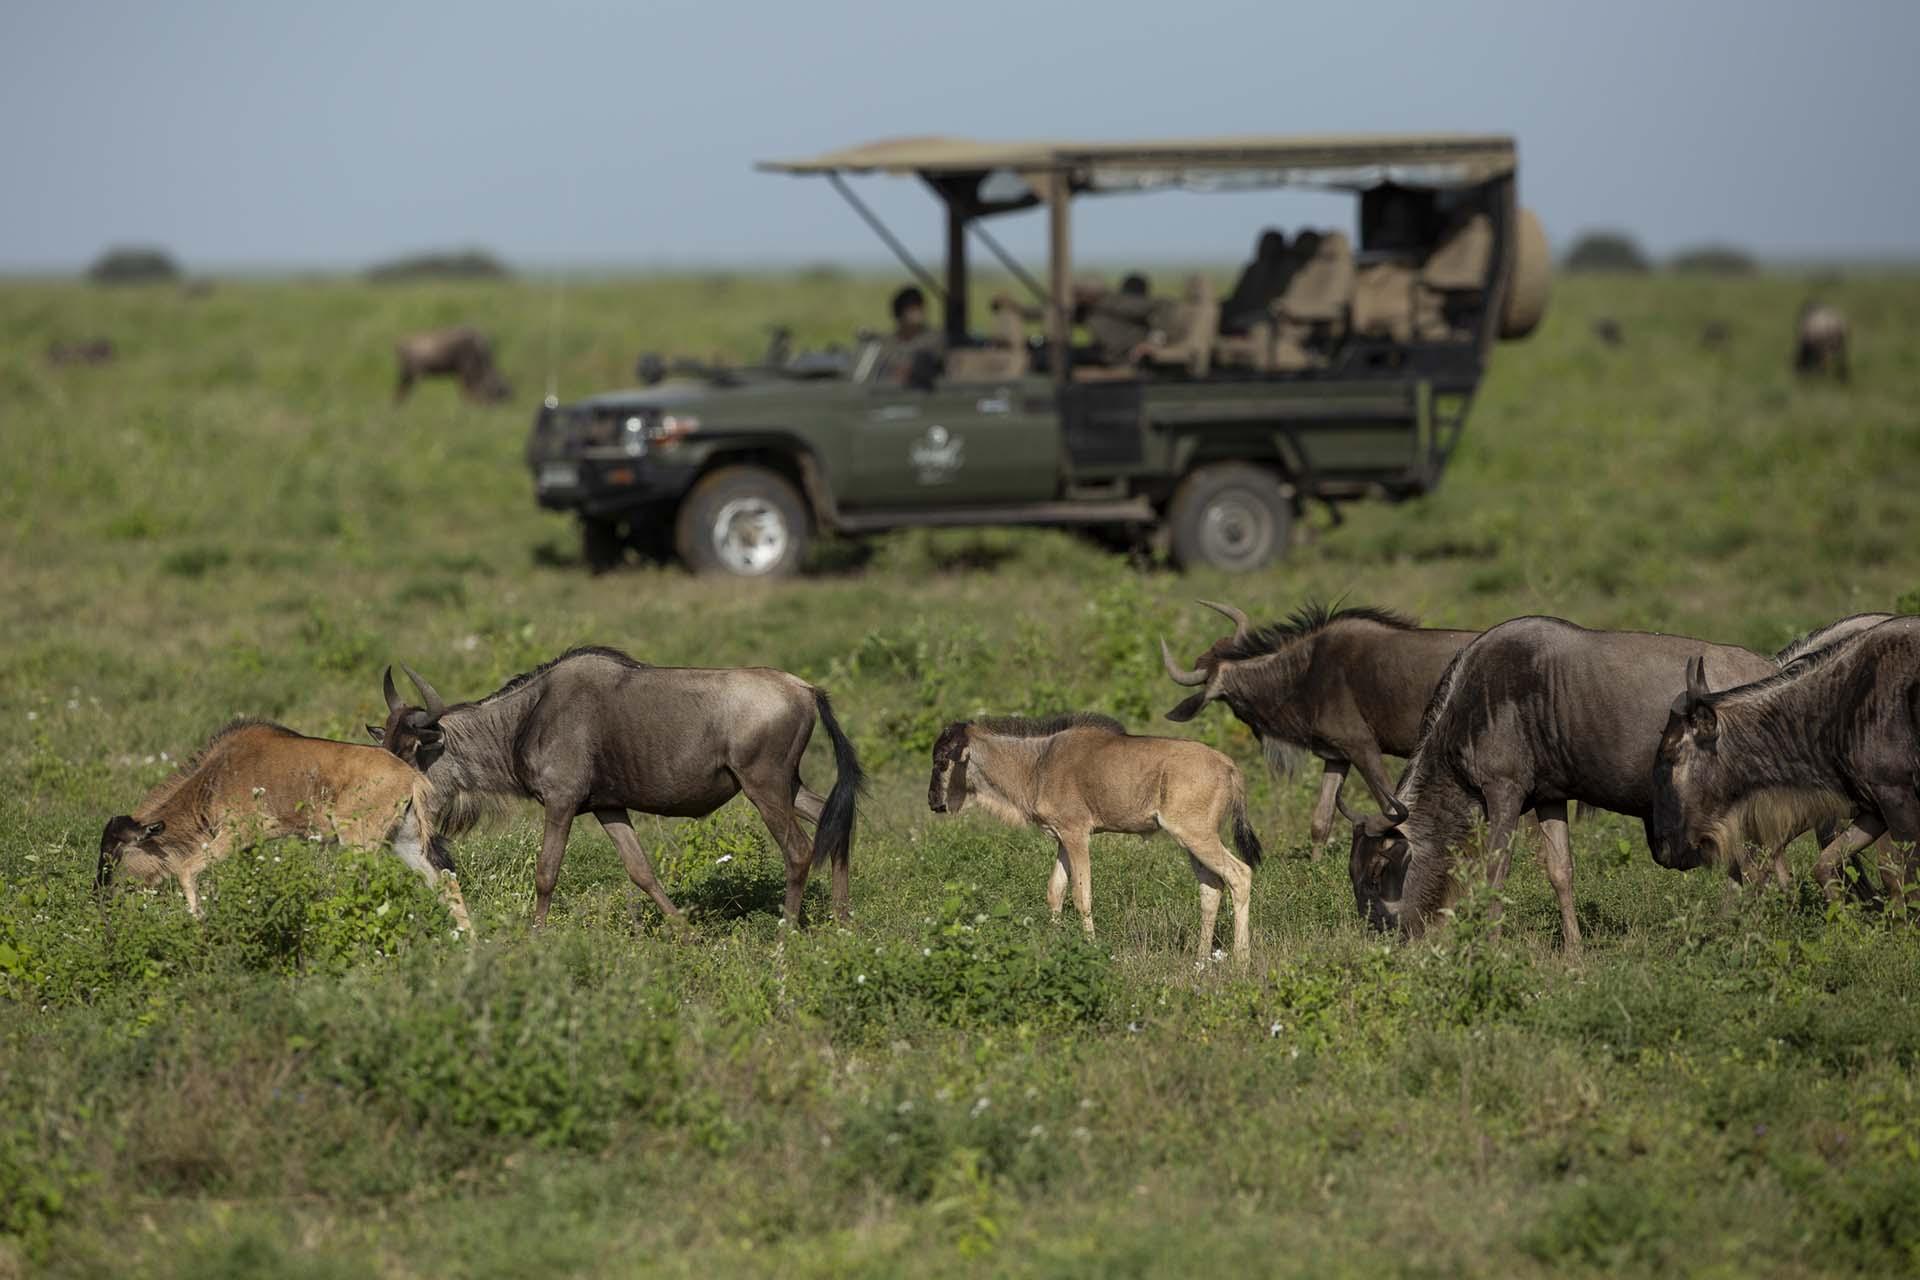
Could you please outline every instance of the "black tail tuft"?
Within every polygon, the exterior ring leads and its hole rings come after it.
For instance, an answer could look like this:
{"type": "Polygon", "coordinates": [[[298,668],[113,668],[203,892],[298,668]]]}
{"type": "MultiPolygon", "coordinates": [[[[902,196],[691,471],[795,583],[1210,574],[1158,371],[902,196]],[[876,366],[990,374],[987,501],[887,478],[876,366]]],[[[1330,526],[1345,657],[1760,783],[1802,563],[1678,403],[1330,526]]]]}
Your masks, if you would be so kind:
{"type": "Polygon", "coordinates": [[[1232,817],[1234,844],[1241,860],[1251,868],[1257,868],[1263,860],[1263,850],[1256,834],[1248,822],[1244,807],[1238,807],[1232,817]]]}
{"type": "Polygon", "coordinates": [[[819,720],[828,733],[834,754],[836,781],[827,798],[817,825],[813,861],[816,866],[830,859],[837,863],[848,863],[858,795],[865,789],[865,775],[853,747],[837,721],[825,691],[814,687],[812,691],[819,720]]]}

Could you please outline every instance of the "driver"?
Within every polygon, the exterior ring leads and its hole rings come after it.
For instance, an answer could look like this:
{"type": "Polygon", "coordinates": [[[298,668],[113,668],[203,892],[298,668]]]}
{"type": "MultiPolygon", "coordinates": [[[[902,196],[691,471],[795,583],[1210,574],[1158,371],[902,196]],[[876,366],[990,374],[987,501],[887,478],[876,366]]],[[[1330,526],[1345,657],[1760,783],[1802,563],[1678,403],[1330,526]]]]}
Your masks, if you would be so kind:
{"type": "Polygon", "coordinates": [[[925,296],[919,287],[908,284],[893,295],[890,305],[894,326],[888,342],[888,370],[891,377],[905,383],[931,369],[936,373],[944,362],[945,344],[942,335],[927,325],[925,296]]]}

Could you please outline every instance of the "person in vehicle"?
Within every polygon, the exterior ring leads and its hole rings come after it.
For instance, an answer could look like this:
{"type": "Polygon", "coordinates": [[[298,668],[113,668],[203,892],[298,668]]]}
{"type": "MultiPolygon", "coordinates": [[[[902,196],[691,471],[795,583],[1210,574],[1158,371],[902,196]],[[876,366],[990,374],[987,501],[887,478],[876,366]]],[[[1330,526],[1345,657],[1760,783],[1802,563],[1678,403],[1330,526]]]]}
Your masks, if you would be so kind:
{"type": "Polygon", "coordinates": [[[927,324],[925,297],[920,287],[909,285],[898,290],[892,297],[890,306],[894,327],[888,338],[885,369],[889,379],[908,385],[930,384],[937,378],[944,363],[945,347],[942,335],[927,324]]]}
{"type": "MultiPolygon", "coordinates": [[[[1178,322],[1178,303],[1152,297],[1149,278],[1138,272],[1125,276],[1116,292],[1097,282],[1075,285],[1073,322],[1086,328],[1092,340],[1092,357],[1101,364],[1115,367],[1128,365],[1156,331],[1164,331],[1178,322]]],[[[1003,293],[994,296],[992,305],[996,310],[1011,308],[1029,322],[1044,322],[1046,312],[1038,306],[1023,306],[1010,295],[1003,293]]]]}
{"type": "Polygon", "coordinates": [[[1241,335],[1268,318],[1268,305],[1284,289],[1288,272],[1287,242],[1283,233],[1270,227],[1259,236],[1254,254],[1220,307],[1220,330],[1223,334],[1241,335]]]}

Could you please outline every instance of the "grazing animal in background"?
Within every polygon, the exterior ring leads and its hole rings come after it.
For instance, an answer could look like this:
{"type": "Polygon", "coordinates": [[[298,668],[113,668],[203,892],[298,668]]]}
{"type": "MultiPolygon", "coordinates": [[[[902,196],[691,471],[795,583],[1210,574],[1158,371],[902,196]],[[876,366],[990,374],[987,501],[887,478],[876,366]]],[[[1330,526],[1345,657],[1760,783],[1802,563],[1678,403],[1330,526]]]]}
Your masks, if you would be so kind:
{"type": "Polygon", "coordinates": [[[1058,920],[1070,881],[1084,930],[1092,936],[1089,837],[1102,832],[1147,835],[1163,829],[1184,847],[1199,885],[1201,912],[1198,959],[1202,964],[1210,957],[1222,886],[1232,895],[1235,959],[1248,960],[1251,869],[1261,863],[1261,846],[1247,819],[1243,776],[1227,756],[1192,740],[1129,735],[1121,724],[1105,716],[1077,712],[1044,719],[993,717],[948,724],[936,740],[927,802],[934,813],[958,813],[972,804],[1011,824],[1039,826],[1055,838],[1058,852],[1046,895],[1051,913],[1058,920]],[[1238,859],[1228,853],[1217,832],[1229,816],[1238,859]]]}
{"type": "Polygon", "coordinates": [[[1609,348],[1618,348],[1624,344],[1624,335],[1621,326],[1614,318],[1602,317],[1592,322],[1592,331],[1597,340],[1609,348]]]}
{"type": "Polygon", "coordinates": [[[704,817],[744,791],[783,852],[786,873],[785,918],[803,924],[805,883],[815,862],[831,862],[833,912],[843,921],[850,918],[850,846],[863,771],[824,691],[786,672],[764,668],[715,669],[650,667],[613,648],[572,649],[477,701],[448,705],[422,677],[402,665],[425,705],[409,706],[397,693],[390,668],[382,681],[389,719],[367,731],[397,757],[422,769],[433,785],[435,829],[452,836],[474,827],[491,799],[526,798],[543,805],[546,826],[536,870],[534,924],[545,922],[573,821],[591,811],[617,846],[631,878],[668,917],[679,919],[630,823],[629,811],[684,817],[704,817]],[[818,719],[831,741],[838,778],[824,799],[805,785],[798,769],[818,719]],[[817,825],[811,844],[799,826],[800,818],[817,825]]]}
{"type": "Polygon", "coordinates": [[[1581,939],[1573,902],[1566,806],[1573,801],[1645,819],[1653,807],[1653,787],[1648,765],[1689,657],[1701,653],[1716,680],[1740,684],[1776,671],[1772,660],[1742,648],[1652,633],[1589,630],[1557,618],[1525,617],[1495,626],[1461,651],[1442,679],[1427,712],[1425,731],[1401,781],[1398,797],[1410,815],[1402,821],[1371,815],[1356,819],[1349,865],[1357,909],[1372,924],[1417,938],[1449,904],[1455,891],[1454,855],[1468,843],[1477,816],[1486,817],[1490,883],[1497,889],[1505,883],[1517,821],[1531,809],[1545,834],[1544,862],[1560,906],[1563,948],[1577,952],[1581,939]]]}
{"type": "Polygon", "coordinates": [[[1849,325],[1844,315],[1831,305],[1809,301],[1801,307],[1796,323],[1795,369],[1802,375],[1828,375],[1843,383],[1850,380],[1849,351],[1849,325]]]}
{"type": "Polygon", "coordinates": [[[495,365],[491,344],[486,337],[473,328],[462,326],[422,332],[405,338],[396,344],[398,375],[394,398],[396,403],[406,400],[417,380],[424,377],[456,377],[467,400],[492,404],[508,399],[512,390],[495,365]]]}
{"type": "Polygon", "coordinates": [[[1731,326],[1724,321],[1714,320],[1706,323],[1701,329],[1700,342],[1703,349],[1716,352],[1724,350],[1730,345],[1732,337],[1731,326]]]}
{"type": "MultiPolygon", "coordinates": [[[[1850,818],[1850,826],[1825,844],[1816,863],[1815,877],[1830,896],[1838,892],[1836,873],[1841,861],[1884,835],[1909,846],[1920,838],[1920,618],[1901,616],[1804,655],[1773,676],[1714,692],[1715,682],[1696,657],[1685,664],[1685,689],[1673,702],[1653,765],[1655,796],[1647,831],[1661,865],[1684,867],[1734,856],[1750,842],[1784,839],[1817,822],[1850,818]]],[[[1892,881],[1897,893],[1905,878],[1903,865],[1892,881]]]]}
{"type": "Polygon", "coordinates": [[[49,364],[57,367],[102,365],[112,362],[116,354],[114,344],[106,337],[72,341],[56,341],[49,344],[46,355],[49,364]]]}
{"type": "Polygon", "coordinates": [[[251,839],[318,835],[361,850],[388,845],[445,899],[459,931],[470,932],[471,926],[452,862],[434,832],[430,817],[432,787],[422,773],[378,748],[307,737],[270,721],[241,719],[219,730],[195,757],[149,793],[131,814],[113,817],[103,830],[95,887],[104,893],[118,871],[152,885],[171,876],[179,882],[191,913],[201,915],[197,881],[202,871],[251,839]]]}
{"type": "Polygon", "coordinates": [[[1271,765],[1286,770],[1296,752],[1310,752],[1324,761],[1321,785],[1310,827],[1312,854],[1317,858],[1331,833],[1339,795],[1350,765],[1356,764],[1381,811],[1403,817],[1382,756],[1410,756],[1418,742],[1423,713],[1446,667],[1478,632],[1421,628],[1401,615],[1377,609],[1306,604],[1285,621],[1254,629],[1239,608],[1201,601],[1236,624],[1234,632],[1205,650],[1190,669],[1180,669],[1162,639],[1161,651],[1167,674],[1176,684],[1202,689],[1168,712],[1167,720],[1187,722],[1209,701],[1220,700],[1258,737],[1271,765]]]}

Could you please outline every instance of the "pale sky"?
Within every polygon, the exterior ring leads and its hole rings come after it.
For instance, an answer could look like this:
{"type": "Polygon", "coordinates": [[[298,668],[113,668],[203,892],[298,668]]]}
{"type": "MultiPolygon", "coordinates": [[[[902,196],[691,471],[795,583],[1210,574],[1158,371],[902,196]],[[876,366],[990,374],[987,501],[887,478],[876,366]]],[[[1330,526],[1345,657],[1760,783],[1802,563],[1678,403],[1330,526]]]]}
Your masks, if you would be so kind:
{"type": "MultiPolygon", "coordinates": [[[[1920,5],[1912,0],[1679,0],[1570,4],[1547,0],[1372,0],[1370,4],[1182,3],[795,3],[379,2],[0,0],[0,269],[75,269],[111,242],[160,243],[192,269],[355,266],[412,249],[478,244],[518,264],[693,265],[882,261],[884,251],[822,181],[753,173],[751,162],[910,133],[1105,139],[1242,132],[1456,130],[1511,132],[1519,138],[1521,199],[1539,211],[1558,246],[1585,227],[1625,226],[1656,252],[1716,239],[1779,257],[1920,257],[1920,175],[1915,142],[1920,5]]],[[[1080,206],[1075,249],[1087,258],[1234,259],[1262,224],[1350,219],[1349,202],[1271,195],[1121,197],[1080,206]]],[[[918,251],[934,257],[940,238],[935,206],[913,183],[875,178],[859,187],[918,251]]],[[[1021,249],[1038,244],[1037,218],[1006,224],[1021,249]]]]}

